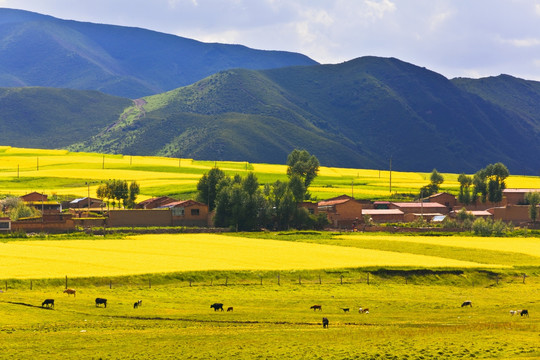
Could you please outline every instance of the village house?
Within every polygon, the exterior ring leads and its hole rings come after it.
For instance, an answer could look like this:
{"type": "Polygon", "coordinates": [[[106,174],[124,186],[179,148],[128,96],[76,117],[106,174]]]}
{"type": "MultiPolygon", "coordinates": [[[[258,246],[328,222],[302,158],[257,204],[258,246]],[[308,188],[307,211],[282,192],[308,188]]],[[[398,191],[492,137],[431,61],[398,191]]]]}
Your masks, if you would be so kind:
{"type": "Polygon", "coordinates": [[[105,204],[102,200],[94,198],[83,197],[83,198],[74,199],[74,200],[67,202],[67,207],[70,209],[101,209],[106,206],[105,205],[105,204]]]}
{"type": "Polygon", "coordinates": [[[173,226],[208,226],[208,215],[209,213],[207,205],[193,200],[185,200],[183,201],[176,201],[159,207],[158,209],[170,209],[171,211],[173,226]]]}
{"type": "Polygon", "coordinates": [[[526,203],[525,197],[527,193],[532,192],[540,192],[540,189],[520,189],[514,188],[516,189],[504,189],[503,192],[503,196],[506,200],[506,204],[509,205],[525,205],[526,203]]]}
{"type": "Polygon", "coordinates": [[[370,217],[372,222],[376,223],[399,222],[404,222],[404,214],[402,210],[396,209],[362,209],[362,214],[370,217]]]}
{"type": "Polygon", "coordinates": [[[0,217],[0,232],[7,232],[11,231],[11,221],[9,217],[0,217]]]}
{"type": "Polygon", "coordinates": [[[362,204],[351,197],[346,195],[343,195],[338,197],[318,202],[318,211],[326,213],[331,226],[338,228],[352,228],[362,222],[363,222],[362,213],[362,204]]]}
{"type": "Polygon", "coordinates": [[[57,213],[62,212],[62,206],[59,202],[53,201],[49,201],[47,194],[42,194],[35,192],[34,192],[21,196],[20,199],[28,206],[33,207],[38,210],[45,214],[57,213]]]}
{"type": "Polygon", "coordinates": [[[421,215],[424,214],[437,214],[441,215],[448,214],[450,211],[446,206],[439,203],[431,202],[390,202],[390,209],[397,209],[401,210],[404,214],[412,213],[421,215]]]}
{"type": "Polygon", "coordinates": [[[495,207],[488,210],[489,212],[493,214],[493,220],[499,220],[510,223],[517,226],[528,223],[530,221],[529,212],[529,205],[508,205],[503,207],[495,207]]]}
{"type": "Polygon", "coordinates": [[[175,199],[171,198],[167,196],[163,196],[161,197],[156,197],[145,200],[140,202],[136,205],[135,204],[135,209],[151,209],[158,208],[167,204],[172,203],[178,201],[175,199]]]}
{"type": "Polygon", "coordinates": [[[304,208],[312,215],[318,215],[319,211],[318,208],[318,204],[316,203],[305,201],[297,204],[297,207],[300,208],[304,208]]]}
{"type": "Polygon", "coordinates": [[[445,192],[441,192],[443,193],[438,193],[430,196],[426,198],[427,201],[433,203],[438,203],[443,205],[447,207],[449,212],[450,211],[456,206],[457,202],[456,196],[445,192]]]}

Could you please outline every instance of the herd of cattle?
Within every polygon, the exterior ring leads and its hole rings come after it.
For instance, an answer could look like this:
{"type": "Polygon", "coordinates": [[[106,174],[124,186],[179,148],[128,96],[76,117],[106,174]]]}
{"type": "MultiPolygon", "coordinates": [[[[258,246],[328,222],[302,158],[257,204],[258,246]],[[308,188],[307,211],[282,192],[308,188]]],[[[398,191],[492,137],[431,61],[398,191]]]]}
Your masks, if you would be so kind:
{"type": "MultiPolygon", "coordinates": [[[[511,315],[529,316],[529,313],[527,309],[522,310],[510,310],[511,315]]],[[[107,299],[103,298],[95,298],[95,306],[98,307],[102,305],[106,308],[107,306],[107,299]]],[[[54,299],[45,299],[42,303],[41,307],[54,308],[54,299]]],[[[214,303],[209,306],[216,311],[224,311],[224,303],[214,303]]],[[[65,289],[63,292],[67,294],[76,296],[76,289],[65,289]]],[[[329,319],[323,316],[322,323],[324,328],[328,328],[329,324],[329,319]]],[[[369,308],[359,307],[358,312],[364,314],[369,314],[369,308]]],[[[317,311],[322,311],[322,305],[311,305],[310,309],[317,311]]],[[[142,306],[142,300],[138,300],[134,303],[133,308],[135,309],[142,306]]],[[[461,307],[465,307],[467,306],[472,307],[472,301],[468,300],[462,303],[461,307]]],[[[226,312],[233,312],[233,307],[228,307],[226,312]]],[[[350,308],[340,308],[345,312],[349,312],[350,308]]]]}

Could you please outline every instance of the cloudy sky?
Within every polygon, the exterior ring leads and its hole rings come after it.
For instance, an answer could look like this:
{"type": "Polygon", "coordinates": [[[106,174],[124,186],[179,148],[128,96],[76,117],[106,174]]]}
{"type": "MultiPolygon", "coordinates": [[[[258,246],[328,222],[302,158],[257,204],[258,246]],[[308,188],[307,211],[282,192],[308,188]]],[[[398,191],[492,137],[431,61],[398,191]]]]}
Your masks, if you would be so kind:
{"type": "Polygon", "coordinates": [[[540,0],[0,0],[0,7],[16,8],[33,11],[65,19],[140,27],[204,41],[240,44],[259,49],[287,50],[302,53],[321,63],[338,63],[366,55],[393,57],[436,71],[448,77],[479,77],[497,75],[504,73],[527,79],[540,80],[540,0]]]}

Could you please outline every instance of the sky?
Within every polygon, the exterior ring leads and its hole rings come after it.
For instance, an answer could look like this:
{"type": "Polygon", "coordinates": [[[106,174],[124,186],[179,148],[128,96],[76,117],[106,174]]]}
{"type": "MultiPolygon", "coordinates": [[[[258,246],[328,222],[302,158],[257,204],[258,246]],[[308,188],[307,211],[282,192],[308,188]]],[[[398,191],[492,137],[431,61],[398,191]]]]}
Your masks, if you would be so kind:
{"type": "Polygon", "coordinates": [[[0,0],[0,7],[28,10],[64,19],[144,28],[207,42],[239,44],[258,49],[291,51],[302,53],[321,63],[339,63],[368,55],[397,58],[437,72],[449,78],[496,76],[503,73],[526,79],[540,81],[540,0],[0,0]]]}

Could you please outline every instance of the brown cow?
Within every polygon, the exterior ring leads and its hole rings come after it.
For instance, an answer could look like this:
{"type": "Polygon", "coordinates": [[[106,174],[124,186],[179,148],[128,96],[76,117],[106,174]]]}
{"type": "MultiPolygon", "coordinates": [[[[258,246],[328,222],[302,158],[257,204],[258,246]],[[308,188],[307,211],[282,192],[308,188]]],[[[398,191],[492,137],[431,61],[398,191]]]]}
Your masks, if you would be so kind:
{"type": "Polygon", "coordinates": [[[309,308],[312,309],[315,311],[317,310],[322,311],[322,306],[320,305],[314,305],[309,308]]]}
{"type": "Polygon", "coordinates": [[[75,298],[76,294],[76,290],[75,289],[67,288],[69,289],[65,289],[63,292],[63,293],[67,293],[68,295],[68,296],[72,294],[73,294],[75,298]]]}

